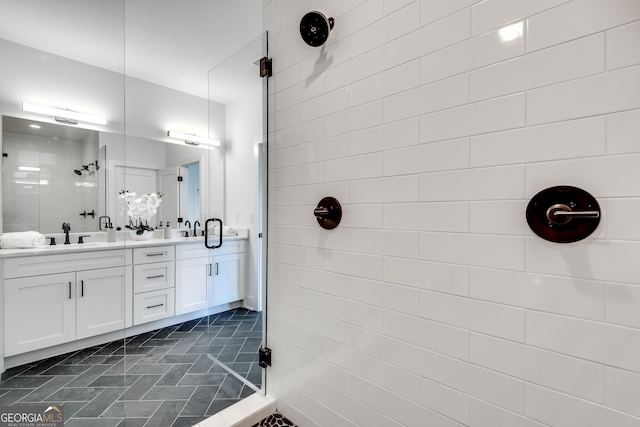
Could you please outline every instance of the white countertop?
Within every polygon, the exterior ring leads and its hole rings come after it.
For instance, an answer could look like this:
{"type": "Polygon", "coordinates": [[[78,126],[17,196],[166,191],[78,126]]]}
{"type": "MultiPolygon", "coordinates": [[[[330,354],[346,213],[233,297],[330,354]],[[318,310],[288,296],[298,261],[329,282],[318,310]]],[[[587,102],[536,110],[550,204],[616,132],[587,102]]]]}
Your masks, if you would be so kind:
{"type": "MultiPolygon", "coordinates": [[[[0,249],[0,258],[11,258],[25,256],[48,255],[53,254],[111,250],[116,249],[125,249],[141,247],[158,246],[182,244],[199,243],[204,244],[204,237],[177,237],[169,239],[159,238],[155,238],[139,241],[128,238],[124,239],[124,235],[122,233],[116,242],[96,241],[92,242],[89,240],[82,244],[73,243],[66,245],[59,243],[55,245],[47,245],[42,247],[18,249],[0,249]]],[[[223,235],[223,243],[227,241],[248,240],[247,235],[223,235]]],[[[219,235],[211,236],[209,240],[212,244],[218,244],[219,235]]]]}

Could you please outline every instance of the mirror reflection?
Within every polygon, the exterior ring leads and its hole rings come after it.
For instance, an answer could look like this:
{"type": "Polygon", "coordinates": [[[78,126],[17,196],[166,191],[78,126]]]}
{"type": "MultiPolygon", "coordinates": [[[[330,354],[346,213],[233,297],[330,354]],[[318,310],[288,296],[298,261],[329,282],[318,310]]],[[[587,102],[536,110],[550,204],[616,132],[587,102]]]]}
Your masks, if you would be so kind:
{"type": "Polygon", "coordinates": [[[163,192],[163,204],[148,225],[155,228],[169,224],[175,228],[182,222],[202,221],[201,167],[206,161],[207,149],[184,145],[177,145],[143,138],[123,137],[118,135],[75,127],[4,116],[2,122],[3,163],[2,168],[3,232],[36,231],[44,234],[59,233],[62,223],[71,223],[73,232],[86,232],[103,231],[108,222],[124,229],[130,222],[117,195],[122,190],[143,194],[163,192]]]}

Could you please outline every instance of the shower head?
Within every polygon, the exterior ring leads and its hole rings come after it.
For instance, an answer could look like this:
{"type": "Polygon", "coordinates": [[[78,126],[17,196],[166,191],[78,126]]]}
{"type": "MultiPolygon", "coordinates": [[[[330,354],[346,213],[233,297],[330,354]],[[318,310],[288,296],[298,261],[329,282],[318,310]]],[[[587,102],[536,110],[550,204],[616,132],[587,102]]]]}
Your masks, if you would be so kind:
{"type": "Polygon", "coordinates": [[[82,175],[82,172],[81,171],[76,169],[75,171],[74,169],[74,173],[78,175],[82,175]]]}
{"type": "Polygon", "coordinates": [[[313,47],[318,47],[324,44],[329,36],[329,34],[334,25],[334,18],[328,18],[320,12],[316,11],[312,11],[304,15],[300,22],[300,26],[299,27],[301,36],[307,44],[313,47]]]}

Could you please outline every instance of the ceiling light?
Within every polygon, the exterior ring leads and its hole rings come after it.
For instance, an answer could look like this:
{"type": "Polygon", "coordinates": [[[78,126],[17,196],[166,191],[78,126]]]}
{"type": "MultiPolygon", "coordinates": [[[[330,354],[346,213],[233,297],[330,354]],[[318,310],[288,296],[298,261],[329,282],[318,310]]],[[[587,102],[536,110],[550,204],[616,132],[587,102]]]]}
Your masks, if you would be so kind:
{"type": "Polygon", "coordinates": [[[84,122],[102,125],[107,125],[107,118],[73,111],[64,109],[43,106],[22,102],[22,109],[23,111],[52,116],[58,121],[66,123],[75,124],[79,122],[84,122]]]}
{"type": "Polygon", "coordinates": [[[41,128],[41,126],[34,124],[30,124],[29,126],[30,128],[39,129],[41,128]]]}
{"type": "Polygon", "coordinates": [[[210,139],[198,136],[194,134],[190,134],[181,132],[174,131],[170,131],[166,132],[168,137],[184,141],[187,144],[196,146],[202,144],[213,146],[221,146],[221,141],[217,140],[210,139]]]}

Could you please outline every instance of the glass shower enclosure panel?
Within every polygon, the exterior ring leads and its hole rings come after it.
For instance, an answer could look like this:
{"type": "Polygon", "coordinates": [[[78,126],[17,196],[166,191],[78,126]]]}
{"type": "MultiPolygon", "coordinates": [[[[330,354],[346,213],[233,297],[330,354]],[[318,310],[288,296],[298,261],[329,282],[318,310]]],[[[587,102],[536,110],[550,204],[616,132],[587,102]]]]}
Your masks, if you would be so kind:
{"type": "Polygon", "coordinates": [[[220,147],[210,150],[210,179],[225,183],[222,192],[210,196],[208,210],[208,243],[211,248],[208,255],[212,270],[208,295],[213,313],[209,316],[210,350],[208,357],[215,362],[215,369],[228,372],[228,386],[240,390],[239,398],[265,389],[266,371],[259,366],[259,349],[266,346],[264,329],[266,308],[264,303],[266,238],[266,185],[262,171],[266,171],[266,144],[267,90],[268,78],[261,76],[261,59],[267,57],[267,34],[265,33],[232,55],[209,72],[209,138],[222,141],[220,147]]]}

